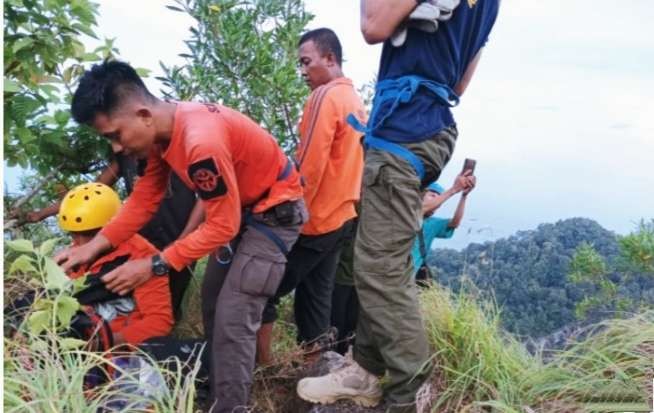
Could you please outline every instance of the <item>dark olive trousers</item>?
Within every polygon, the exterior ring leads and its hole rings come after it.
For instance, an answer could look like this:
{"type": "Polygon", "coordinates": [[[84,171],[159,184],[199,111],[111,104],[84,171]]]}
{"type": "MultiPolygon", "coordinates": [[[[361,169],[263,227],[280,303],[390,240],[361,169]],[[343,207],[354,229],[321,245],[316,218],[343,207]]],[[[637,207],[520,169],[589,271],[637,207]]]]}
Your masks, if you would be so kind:
{"type": "Polygon", "coordinates": [[[387,152],[371,149],[366,154],[358,230],[355,238],[354,257],[354,280],[360,304],[354,353],[355,360],[369,372],[379,375],[387,373],[389,379],[384,391],[392,411],[410,412],[415,410],[415,394],[431,373],[430,350],[420,312],[410,253],[417,233],[422,225],[422,190],[428,182],[436,180],[452,154],[457,134],[456,128],[450,127],[427,141],[405,145],[422,160],[426,171],[425,181],[421,182],[410,164],[405,160],[387,152]]]}

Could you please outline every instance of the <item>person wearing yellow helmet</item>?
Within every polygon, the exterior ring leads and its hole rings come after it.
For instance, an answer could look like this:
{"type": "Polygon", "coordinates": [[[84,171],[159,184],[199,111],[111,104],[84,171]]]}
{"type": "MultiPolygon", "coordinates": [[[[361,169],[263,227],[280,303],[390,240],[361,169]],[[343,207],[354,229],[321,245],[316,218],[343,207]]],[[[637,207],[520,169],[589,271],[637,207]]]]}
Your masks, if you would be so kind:
{"type": "Polygon", "coordinates": [[[63,198],[57,217],[59,227],[63,230],[72,233],[71,235],[79,235],[80,233],[93,232],[101,228],[117,213],[121,206],[121,202],[117,193],[110,187],[101,183],[90,183],[80,185],[69,191],[63,198]]]}
{"type": "MultiPolygon", "coordinates": [[[[124,296],[111,293],[100,280],[101,276],[129,260],[149,257],[159,252],[156,248],[140,235],[136,234],[90,264],[78,266],[66,274],[74,279],[87,274],[86,288],[77,294],[77,298],[84,307],[84,311],[93,318],[109,325],[109,332],[102,347],[124,344],[137,345],[148,339],[169,334],[172,328],[173,322],[171,299],[167,275],[153,277],[124,296]]],[[[92,239],[119,211],[121,204],[118,194],[109,186],[97,182],[79,185],[71,190],[64,196],[57,217],[58,223],[61,229],[68,232],[76,246],[84,245],[92,239]]]]}
{"type": "MultiPolygon", "coordinates": [[[[191,232],[201,224],[204,215],[201,203],[197,202],[195,193],[187,187],[175,173],[171,172],[166,195],[153,218],[138,232],[158,249],[163,250],[179,238],[191,232]]],[[[146,161],[127,156],[121,152],[116,152],[108,166],[96,177],[96,182],[112,186],[121,178],[125,189],[128,195],[132,192],[135,182],[144,172],[147,165],[146,161]]],[[[195,262],[179,270],[169,269],[169,284],[172,298],[174,315],[176,320],[181,319],[183,297],[192,277],[192,272],[195,262]]],[[[34,223],[58,214],[63,198],[41,209],[26,213],[22,219],[25,223],[34,223]]],[[[60,192],[58,196],[64,195],[60,192]]]]}

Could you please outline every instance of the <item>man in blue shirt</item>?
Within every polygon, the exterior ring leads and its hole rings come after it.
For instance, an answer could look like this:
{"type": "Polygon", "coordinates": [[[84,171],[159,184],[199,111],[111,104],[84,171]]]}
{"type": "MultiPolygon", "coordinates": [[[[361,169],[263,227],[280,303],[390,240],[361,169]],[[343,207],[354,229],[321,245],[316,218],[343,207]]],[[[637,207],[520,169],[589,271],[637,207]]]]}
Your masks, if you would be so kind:
{"type": "Polygon", "coordinates": [[[369,44],[384,42],[372,110],[366,128],[350,117],[348,121],[364,132],[366,151],[359,222],[354,249],[354,279],[360,305],[353,359],[343,367],[321,377],[306,378],[297,383],[298,396],[315,403],[331,403],[340,399],[348,399],[360,405],[375,406],[384,398],[388,404],[387,412],[414,412],[421,409],[422,397],[417,393],[429,377],[432,369],[431,354],[419,307],[410,254],[422,220],[422,194],[427,185],[437,179],[452,155],[458,133],[450,108],[458,103],[474,72],[498,12],[499,0],[463,0],[459,1],[429,0],[431,7],[452,6],[444,13],[448,20],[438,22],[437,31],[426,31],[409,25],[404,43],[395,47],[389,39],[397,28],[415,17],[425,0],[361,0],[361,31],[369,44]],[[379,376],[389,375],[382,393],[379,376]]]}
{"type": "Polygon", "coordinates": [[[456,178],[454,185],[446,191],[442,186],[435,182],[429,185],[423,199],[423,208],[424,218],[422,227],[415,241],[411,252],[415,277],[419,284],[428,282],[433,278],[426,261],[427,255],[434,238],[447,239],[452,237],[455,230],[460,224],[463,217],[468,194],[475,188],[476,178],[469,171],[456,178]],[[462,193],[452,219],[433,217],[435,211],[450,198],[460,192],[462,193]]]}

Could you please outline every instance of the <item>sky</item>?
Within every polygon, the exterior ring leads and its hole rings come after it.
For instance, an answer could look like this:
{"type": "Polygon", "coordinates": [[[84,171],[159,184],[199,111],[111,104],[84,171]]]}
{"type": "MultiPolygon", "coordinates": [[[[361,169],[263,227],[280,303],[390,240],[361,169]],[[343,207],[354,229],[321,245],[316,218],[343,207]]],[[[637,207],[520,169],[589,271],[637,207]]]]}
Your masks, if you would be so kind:
{"type": "MultiPolygon", "coordinates": [[[[462,226],[452,239],[434,246],[460,248],[470,243],[508,236],[519,230],[535,229],[539,224],[577,216],[592,218],[606,228],[623,234],[633,230],[640,218],[654,218],[654,175],[650,169],[654,163],[654,52],[654,3],[650,0],[611,1],[607,0],[503,0],[499,16],[473,80],[454,113],[459,129],[459,136],[454,155],[439,181],[447,188],[461,168],[464,158],[476,158],[478,186],[469,197],[462,226]]],[[[158,92],[161,87],[153,77],[161,75],[160,60],[168,65],[184,63],[178,54],[186,52],[184,42],[194,21],[186,15],[164,8],[173,2],[153,0],[101,0],[98,33],[102,37],[115,37],[121,57],[136,66],[152,69],[152,76],[146,82],[151,90],[158,92]]],[[[316,16],[307,28],[330,27],[339,35],[344,51],[344,71],[359,87],[376,75],[381,47],[366,45],[359,31],[359,2],[352,0],[308,0],[305,7],[316,16]]],[[[458,198],[453,198],[436,215],[451,216],[458,198]]],[[[12,185],[12,173],[7,174],[8,185],[12,185]]]]}

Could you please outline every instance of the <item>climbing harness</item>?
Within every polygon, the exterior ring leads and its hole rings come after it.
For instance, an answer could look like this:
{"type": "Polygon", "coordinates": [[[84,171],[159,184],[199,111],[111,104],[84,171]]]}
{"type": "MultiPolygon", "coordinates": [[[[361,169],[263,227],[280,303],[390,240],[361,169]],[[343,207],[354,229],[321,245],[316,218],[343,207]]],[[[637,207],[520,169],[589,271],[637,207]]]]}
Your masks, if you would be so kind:
{"type": "Polygon", "coordinates": [[[348,115],[347,122],[358,131],[366,134],[363,141],[365,150],[371,148],[389,152],[407,161],[413,168],[422,182],[424,178],[425,170],[422,161],[413,153],[402,145],[374,136],[373,131],[379,128],[401,104],[406,104],[410,102],[421,87],[425,88],[444,106],[453,107],[459,104],[459,98],[449,86],[414,75],[408,75],[393,79],[386,79],[377,83],[375,95],[373,101],[373,107],[368,126],[364,126],[352,113],[348,115]],[[380,108],[391,105],[380,118],[380,108]]]}

